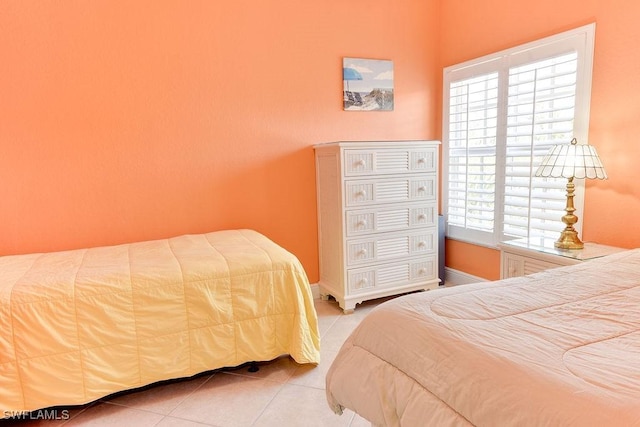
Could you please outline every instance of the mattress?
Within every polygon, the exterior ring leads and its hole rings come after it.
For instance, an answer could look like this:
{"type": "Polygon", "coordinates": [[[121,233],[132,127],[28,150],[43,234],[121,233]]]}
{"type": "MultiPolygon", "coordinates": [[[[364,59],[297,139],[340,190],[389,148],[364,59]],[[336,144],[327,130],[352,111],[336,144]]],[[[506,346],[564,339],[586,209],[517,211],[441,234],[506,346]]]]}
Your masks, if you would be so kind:
{"type": "Polygon", "coordinates": [[[365,318],[344,344],[327,373],[326,388],[328,403],[338,413],[348,407],[378,426],[627,426],[640,425],[640,250],[631,250],[572,266],[549,270],[525,277],[453,287],[404,296],[380,305],[365,318]]]}
{"type": "Polygon", "coordinates": [[[0,257],[0,410],[5,411],[24,411],[54,406],[83,404],[112,393],[164,380],[189,376],[208,370],[239,365],[251,361],[265,361],[287,354],[299,363],[319,363],[319,338],[316,314],[306,274],[297,258],[264,236],[252,230],[228,230],[219,232],[113,246],[61,252],[0,257]]]}

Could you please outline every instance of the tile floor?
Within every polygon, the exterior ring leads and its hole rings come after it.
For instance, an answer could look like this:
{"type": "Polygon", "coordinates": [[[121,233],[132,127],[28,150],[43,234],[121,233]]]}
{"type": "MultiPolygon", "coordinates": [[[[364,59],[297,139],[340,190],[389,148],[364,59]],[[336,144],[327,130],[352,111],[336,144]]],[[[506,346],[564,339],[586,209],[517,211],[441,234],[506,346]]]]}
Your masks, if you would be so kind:
{"type": "Polygon", "coordinates": [[[111,426],[126,427],[130,426],[185,427],[199,426],[238,427],[245,426],[276,427],[349,426],[353,427],[370,426],[369,422],[347,409],[341,417],[333,413],[326,402],[325,393],[325,375],[343,342],[366,314],[384,300],[375,300],[359,305],[353,314],[344,315],[335,301],[316,300],[315,304],[318,315],[321,338],[321,363],[317,366],[299,365],[288,357],[282,357],[270,362],[260,364],[259,372],[251,373],[246,367],[210,372],[184,380],[162,383],[139,390],[108,397],[82,407],[56,408],[57,414],[61,419],[67,409],[69,417],[57,421],[27,420],[0,420],[0,427],[10,426],[29,427],[42,425],[51,426],[111,426]]]}

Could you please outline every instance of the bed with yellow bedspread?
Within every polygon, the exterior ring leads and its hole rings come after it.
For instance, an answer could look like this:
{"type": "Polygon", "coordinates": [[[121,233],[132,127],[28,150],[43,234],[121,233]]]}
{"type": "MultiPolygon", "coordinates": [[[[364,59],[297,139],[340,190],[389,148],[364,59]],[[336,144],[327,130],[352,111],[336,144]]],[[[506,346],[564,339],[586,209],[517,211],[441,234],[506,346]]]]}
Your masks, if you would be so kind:
{"type": "Polygon", "coordinates": [[[229,230],[160,240],[61,252],[0,257],[0,412],[32,410],[54,406],[83,404],[115,392],[139,387],[162,380],[185,377],[213,369],[236,366],[251,361],[266,361],[288,353],[297,363],[319,363],[319,336],[316,315],[307,277],[297,258],[264,236],[252,230],[229,230]]]}

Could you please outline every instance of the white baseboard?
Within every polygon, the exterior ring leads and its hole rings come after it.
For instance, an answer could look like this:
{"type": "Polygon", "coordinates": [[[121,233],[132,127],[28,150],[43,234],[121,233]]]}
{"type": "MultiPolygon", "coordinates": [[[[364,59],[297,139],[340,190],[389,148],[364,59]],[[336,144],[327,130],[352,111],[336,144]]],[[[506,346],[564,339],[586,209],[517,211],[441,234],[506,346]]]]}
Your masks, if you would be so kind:
{"type": "Polygon", "coordinates": [[[320,296],[319,287],[318,283],[311,283],[310,286],[312,294],[313,299],[320,299],[320,296]]]}
{"type": "Polygon", "coordinates": [[[457,270],[445,267],[445,283],[450,286],[454,285],[467,284],[488,281],[486,279],[476,276],[457,270]]]}

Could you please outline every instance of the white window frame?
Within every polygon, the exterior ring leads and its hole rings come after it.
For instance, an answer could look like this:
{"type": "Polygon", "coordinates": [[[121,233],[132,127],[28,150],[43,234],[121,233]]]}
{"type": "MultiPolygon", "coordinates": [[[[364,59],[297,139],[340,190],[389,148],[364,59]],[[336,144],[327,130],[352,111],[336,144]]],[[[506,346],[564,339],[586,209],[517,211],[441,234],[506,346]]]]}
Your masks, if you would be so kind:
{"type": "MultiPolygon", "coordinates": [[[[448,219],[449,135],[449,104],[451,83],[494,72],[499,72],[499,101],[502,111],[506,111],[506,106],[509,68],[574,51],[578,53],[576,94],[573,136],[582,144],[588,144],[588,133],[595,33],[595,22],[578,28],[449,67],[444,68],[443,76],[443,212],[448,219]]],[[[450,238],[484,246],[495,248],[500,241],[510,239],[503,234],[503,193],[505,170],[498,167],[496,171],[495,225],[492,233],[464,228],[447,224],[446,235],[450,238]]],[[[497,164],[505,164],[506,114],[498,116],[497,164]]],[[[582,220],[584,203],[584,180],[575,180],[576,194],[574,201],[577,216],[582,220]]],[[[582,221],[579,221],[575,227],[580,234],[582,221]]]]}

